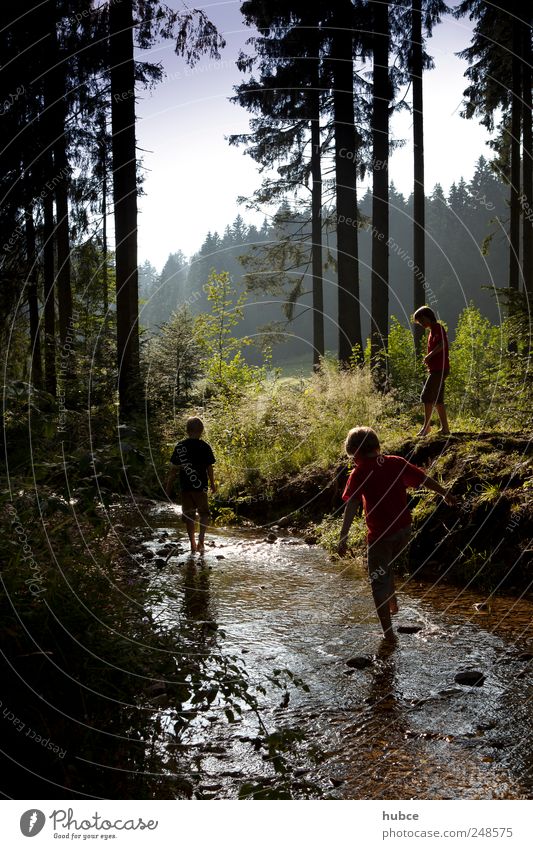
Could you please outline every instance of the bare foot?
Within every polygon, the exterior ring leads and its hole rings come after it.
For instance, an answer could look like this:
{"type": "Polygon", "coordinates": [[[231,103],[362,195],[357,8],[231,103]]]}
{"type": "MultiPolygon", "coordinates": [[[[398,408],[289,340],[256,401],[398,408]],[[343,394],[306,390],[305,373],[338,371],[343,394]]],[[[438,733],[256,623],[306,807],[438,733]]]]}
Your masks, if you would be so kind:
{"type": "Polygon", "coordinates": [[[392,629],[385,631],[382,642],[385,645],[393,646],[397,644],[398,640],[397,636],[392,629]]]}
{"type": "Polygon", "coordinates": [[[430,427],[424,428],[424,427],[415,435],[418,437],[424,437],[429,433],[430,427]]]}
{"type": "Polygon", "coordinates": [[[390,599],[389,604],[389,611],[391,615],[394,615],[398,613],[399,609],[396,597],[395,596],[390,599]]]}
{"type": "Polygon", "coordinates": [[[203,555],[205,552],[205,548],[204,544],[199,542],[196,549],[198,553],[203,555]]]}
{"type": "Polygon", "coordinates": [[[198,549],[195,543],[191,543],[191,553],[196,553],[198,549]]]}
{"type": "Polygon", "coordinates": [[[441,435],[450,435],[450,430],[447,430],[439,429],[438,433],[441,435]]]}

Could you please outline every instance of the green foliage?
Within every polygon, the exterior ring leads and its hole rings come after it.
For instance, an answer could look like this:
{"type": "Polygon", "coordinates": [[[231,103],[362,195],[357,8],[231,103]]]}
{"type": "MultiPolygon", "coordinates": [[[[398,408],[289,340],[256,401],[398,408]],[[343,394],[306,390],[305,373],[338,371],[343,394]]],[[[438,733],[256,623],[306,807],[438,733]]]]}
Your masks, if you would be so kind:
{"type": "Polygon", "coordinates": [[[478,415],[482,414],[488,408],[502,378],[502,368],[504,361],[506,339],[504,328],[496,327],[471,303],[460,315],[454,341],[450,347],[450,375],[447,381],[448,399],[458,411],[478,415]]]}
{"type": "Polygon", "coordinates": [[[217,475],[224,486],[233,489],[243,485],[253,487],[258,484],[264,493],[265,483],[283,474],[295,473],[309,464],[326,468],[338,461],[347,430],[357,424],[369,423],[379,428],[396,407],[392,396],[378,393],[374,390],[369,369],[356,367],[340,371],[337,362],[325,359],[317,372],[307,379],[272,379],[265,381],[262,388],[255,386],[228,410],[217,404],[210,404],[205,417],[209,427],[209,438],[215,446],[217,458],[217,475]]]}
{"type": "Polygon", "coordinates": [[[416,354],[412,330],[403,326],[396,317],[392,315],[388,341],[388,356],[387,361],[389,374],[393,387],[397,390],[403,404],[409,406],[417,402],[425,370],[421,358],[416,354]]]}
{"type": "Polygon", "coordinates": [[[201,375],[201,350],[196,327],[197,320],[192,315],[188,307],[185,305],[178,308],[162,326],[160,334],[151,338],[145,348],[143,360],[144,364],[147,399],[151,402],[153,409],[161,408],[166,415],[176,408],[181,408],[190,401],[194,385],[201,375]]]}
{"type": "Polygon", "coordinates": [[[249,337],[236,338],[233,334],[233,330],[244,317],[243,307],[246,300],[246,293],[238,294],[237,289],[232,286],[228,272],[216,273],[213,269],[205,286],[210,311],[200,315],[196,324],[197,339],[203,355],[203,368],[210,390],[218,397],[231,402],[247,390],[260,385],[265,376],[264,370],[247,364],[241,352],[242,348],[253,344],[249,337]]]}

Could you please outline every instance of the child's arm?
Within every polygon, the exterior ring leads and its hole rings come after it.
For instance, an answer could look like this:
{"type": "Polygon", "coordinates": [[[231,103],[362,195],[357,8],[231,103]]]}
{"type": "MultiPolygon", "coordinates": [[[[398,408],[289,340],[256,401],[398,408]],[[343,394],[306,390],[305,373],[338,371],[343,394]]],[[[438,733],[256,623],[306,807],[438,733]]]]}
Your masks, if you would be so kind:
{"type": "Polygon", "coordinates": [[[216,492],[217,489],[214,477],[213,465],[209,465],[208,467],[207,465],[207,472],[212,492],[216,492]]]}
{"type": "Polygon", "coordinates": [[[173,488],[177,473],[180,467],[173,464],[170,464],[169,470],[165,486],[165,491],[168,498],[171,499],[172,497],[173,488]]]}
{"type": "Polygon", "coordinates": [[[350,529],[359,507],[360,503],[360,498],[355,498],[351,497],[347,502],[345,507],[343,520],[337,552],[342,557],[346,553],[347,547],[347,540],[350,529]]]}
{"type": "Polygon", "coordinates": [[[448,505],[452,506],[457,503],[456,497],[450,494],[449,491],[444,488],[434,479],[427,475],[422,485],[428,489],[442,496],[448,505]]]}

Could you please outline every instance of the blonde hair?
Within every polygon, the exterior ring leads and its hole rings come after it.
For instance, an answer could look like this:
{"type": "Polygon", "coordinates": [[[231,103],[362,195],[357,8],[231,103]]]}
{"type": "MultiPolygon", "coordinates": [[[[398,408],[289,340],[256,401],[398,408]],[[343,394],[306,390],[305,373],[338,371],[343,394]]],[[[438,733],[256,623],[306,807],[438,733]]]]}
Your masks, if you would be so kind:
{"type": "Polygon", "coordinates": [[[364,426],[360,426],[351,429],[348,433],[345,443],[345,450],[348,456],[352,456],[357,452],[364,454],[369,454],[380,449],[380,443],[376,432],[370,427],[364,426]]]}
{"type": "Polygon", "coordinates": [[[193,434],[195,435],[199,435],[203,433],[204,427],[202,420],[198,417],[188,417],[186,424],[186,431],[189,436],[193,434]]]}

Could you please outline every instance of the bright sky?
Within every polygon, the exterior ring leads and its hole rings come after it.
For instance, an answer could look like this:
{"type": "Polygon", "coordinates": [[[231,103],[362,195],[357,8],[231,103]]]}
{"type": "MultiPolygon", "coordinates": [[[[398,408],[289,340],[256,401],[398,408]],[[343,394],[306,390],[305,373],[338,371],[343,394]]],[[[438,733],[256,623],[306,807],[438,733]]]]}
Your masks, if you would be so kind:
{"type": "MultiPolygon", "coordinates": [[[[223,34],[227,42],[220,61],[204,59],[192,70],[174,54],[173,41],[164,42],[142,57],[163,63],[167,76],[153,92],[139,92],[137,142],[143,153],[145,196],[140,199],[139,254],[141,262],[148,258],[160,271],[170,252],[181,250],[188,256],[198,250],[208,230],[221,232],[240,212],[247,221],[261,222],[237,203],[237,197],[250,195],[260,183],[256,165],[242,148],[229,147],[227,135],[248,131],[249,112],[229,102],[234,86],[243,79],[235,65],[236,57],[253,31],[244,26],[240,13],[240,0],[218,0],[201,6],[223,34]]],[[[424,76],[426,188],[429,193],[436,182],[440,182],[446,191],[454,180],[469,178],[480,155],[489,156],[486,131],[475,121],[468,121],[459,117],[462,93],[467,84],[463,76],[466,65],[453,54],[469,45],[471,28],[468,18],[457,21],[447,16],[427,45],[437,67],[424,76]]],[[[406,139],[406,145],[392,155],[390,175],[398,190],[407,195],[411,192],[413,175],[410,114],[404,111],[394,120],[393,129],[396,138],[406,139]]],[[[171,7],[180,9],[179,0],[171,0],[171,7]]]]}

